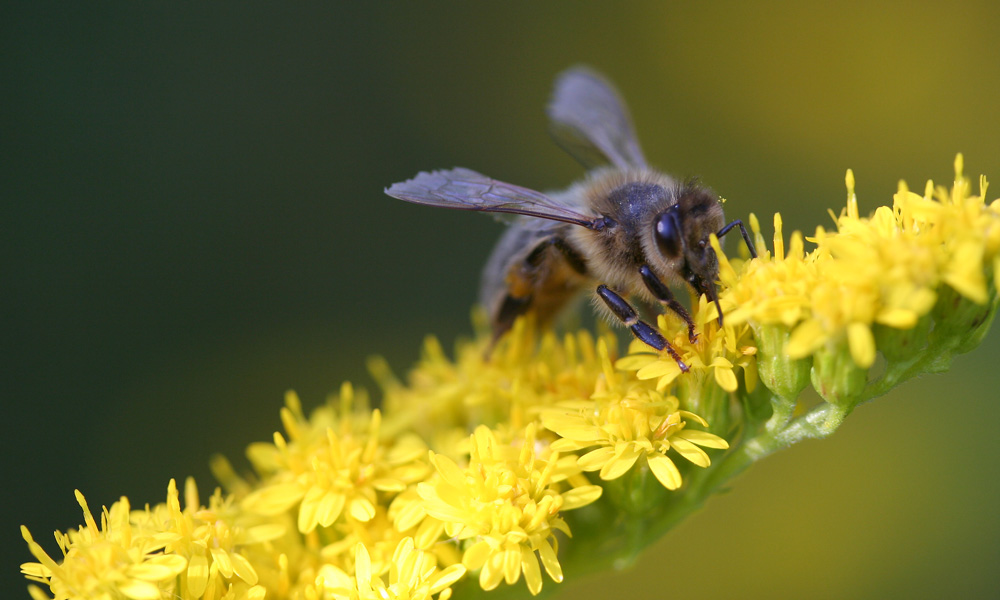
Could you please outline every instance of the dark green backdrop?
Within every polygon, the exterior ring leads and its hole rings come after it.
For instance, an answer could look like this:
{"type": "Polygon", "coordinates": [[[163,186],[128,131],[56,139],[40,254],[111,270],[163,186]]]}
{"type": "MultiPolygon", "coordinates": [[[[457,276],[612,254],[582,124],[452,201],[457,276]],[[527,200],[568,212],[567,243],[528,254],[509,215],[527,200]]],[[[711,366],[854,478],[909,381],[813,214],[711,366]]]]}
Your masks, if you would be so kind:
{"type": "MultiPolygon", "coordinates": [[[[466,332],[479,269],[500,227],[482,216],[410,206],[383,196],[383,187],[423,169],[461,165],[542,190],[566,185],[582,171],[547,138],[543,109],[554,74],[574,63],[591,63],[617,81],[630,104],[649,160],[680,176],[698,175],[728,199],[730,215],[784,213],[788,228],[831,224],[825,210],[842,206],[844,169],[854,168],[863,211],[890,200],[900,177],[921,190],[926,177],[950,182],[954,153],[964,151],[969,173],[991,175],[1000,196],[1000,61],[997,56],[1000,9],[995,2],[842,4],[819,9],[790,4],[727,2],[708,7],[570,2],[489,5],[470,4],[260,5],[5,3],[0,16],[3,102],[0,117],[2,202],[3,428],[2,595],[26,598],[16,565],[30,558],[16,528],[23,522],[54,552],[49,532],[81,522],[72,489],[81,488],[95,509],[126,493],[136,505],[163,500],[168,479],[195,475],[204,493],[214,485],[205,463],[215,451],[241,460],[246,443],[271,437],[285,388],[296,388],[311,407],[346,378],[368,386],[364,357],[380,352],[403,372],[430,331],[449,341],[466,332]]],[[[637,597],[986,598],[1000,595],[997,404],[999,332],[949,374],[920,379],[856,413],[833,439],[780,454],[754,469],[626,573],[564,584],[575,597],[610,597],[628,589],[637,597]]]]}

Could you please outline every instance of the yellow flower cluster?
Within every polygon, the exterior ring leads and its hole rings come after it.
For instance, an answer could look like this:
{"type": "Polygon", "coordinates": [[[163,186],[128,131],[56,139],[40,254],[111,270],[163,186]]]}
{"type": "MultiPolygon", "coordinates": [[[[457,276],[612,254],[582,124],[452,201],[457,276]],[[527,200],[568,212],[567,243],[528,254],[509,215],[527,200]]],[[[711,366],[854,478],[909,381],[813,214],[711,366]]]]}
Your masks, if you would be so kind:
{"type": "Polygon", "coordinates": [[[538,594],[542,584],[536,550],[549,576],[558,583],[563,578],[557,555],[556,529],[569,533],[566,523],[556,515],[561,511],[586,506],[600,497],[603,489],[580,476],[575,457],[560,458],[558,453],[544,447],[541,457],[537,449],[536,427],[532,423],[523,433],[525,437],[512,444],[510,439],[499,439],[496,433],[484,426],[477,427],[472,437],[469,463],[462,468],[449,458],[439,454],[430,456],[437,472],[436,479],[418,486],[418,493],[426,502],[427,514],[445,523],[445,534],[460,541],[470,540],[463,553],[462,563],[470,570],[480,569],[480,584],[483,590],[493,590],[503,579],[510,585],[518,580],[522,571],[532,594],[538,594]],[[560,493],[557,484],[566,480],[570,490],[560,493]]]}
{"type": "MultiPolygon", "coordinates": [[[[455,360],[448,360],[435,340],[430,340],[407,386],[397,381],[380,360],[370,365],[384,392],[383,410],[369,408],[366,396],[345,384],[337,397],[306,416],[295,393],[288,393],[281,415],[285,433],[275,433],[273,442],[252,444],[247,452],[257,476],[239,478],[226,460],[217,457],[212,468],[230,494],[214,493],[207,508],[199,506],[193,482],[188,482],[187,507],[182,511],[173,484],[166,503],[129,514],[125,498],[106,513],[109,529],[101,533],[91,524],[59,538],[65,555],[60,564],[49,558],[33,540],[29,545],[40,562],[23,566],[28,577],[48,585],[56,598],[108,597],[220,599],[261,597],[266,588],[268,598],[448,598],[453,584],[478,571],[478,585],[485,590],[524,579],[531,594],[541,591],[543,570],[556,582],[563,580],[556,532],[571,533],[563,514],[596,502],[603,492],[584,472],[601,469],[602,479],[616,478],[634,467],[656,476],[669,490],[682,486],[682,474],[667,455],[668,451],[706,467],[710,459],[698,446],[726,448],[724,439],[686,425],[707,425],[704,419],[681,407],[677,398],[657,390],[657,380],[636,378],[633,372],[616,372],[611,361],[617,338],[606,332],[597,341],[585,330],[560,340],[550,332],[538,338],[529,321],[522,322],[485,358],[486,338],[459,344],[455,360]],[[104,552],[100,562],[87,555],[95,551],[91,538],[114,538],[120,558],[104,552]],[[596,405],[609,423],[593,417],[596,405]],[[121,535],[128,527],[144,534],[121,535]],[[590,445],[598,449],[579,456],[590,445]]],[[[33,589],[36,600],[46,596],[38,588],[33,589]]]]}
{"type": "MultiPolygon", "coordinates": [[[[267,522],[238,510],[218,493],[212,496],[208,507],[201,507],[193,480],[188,480],[185,491],[186,507],[181,509],[176,485],[171,479],[166,503],[131,512],[128,500],[124,497],[102,512],[100,527],[96,522],[82,494],[75,493],[84,513],[85,524],[65,534],[56,532],[56,540],[63,554],[61,562],[54,561],[23,527],[22,533],[38,563],[27,563],[21,568],[29,579],[49,585],[55,597],[75,600],[128,598],[135,600],[149,600],[172,597],[235,600],[264,598],[265,588],[259,584],[259,575],[252,562],[261,547],[285,534],[285,527],[279,522],[267,522]]],[[[34,586],[29,589],[34,599],[48,598],[42,590],[34,586]]]]}
{"type": "MultiPolygon", "coordinates": [[[[847,174],[848,204],[836,219],[837,231],[829,233],[819,226],[812,240],[817,247],[806,254],[802,237],[797,231],[792,235],[787,253],[784,248],[780,216],[775,215],[774,254],[764,252],[758,260],[745,262],[739,273],[722,257],[721,279],[727,288],[720,299],[728,324],[750,323],[758,333],[761,326],[778,325],[791,331],[785,351],[792,359],[810,356],[822,348],[846,344],[855,365],[868,369],[876,359],[876,335],[881,328],[912,330],[939,303],[945,284],[967,300],[985,306],[990,300],[989,289],[1000,267],[1000,203],[985,204],[986,180],[981,178],[979,195],[972,195],[970,183],[963,175],[961,154],[955,163],[956,179],[951,190],[928,183],[923,196],[910,192],[902,181],[891,208],[882,205],[869,217],[860,217],[852,172],[847,174]]],[[[755,218],[752,227],[760,236],[755,218]]]]}
{"type": "Polygon", "coordinates": [[[359,412],[352,411],[354,396],[353,388],[348,384],[343,386],[340,397],[342,409],[339,419],[328,406],[320,409],[311,422],[303,415],[298,398],[290,393],[282,415],[289,441],[276,432],[273,444],[257,444],[251,447],[249,455],[254,466],[265,482],[241,502],[245,509],[265,515],[283,514],[296,506],[298,531],[307,535],[319,526],[326,528],[344,523],[348,526],[367,523],[376,517],[379,494],[394,495],[406,490],[408,486],[425,479],[429,472],[425,459],[427,446],[416,435],[402,435],[386,441],[380,438],[381,414],[379,410],[359,412]]]}
{"type": "Polygon", "coordinates": [[[986,180],[972,196],[958,159],[953,189],[929,187],[922,197],[901,186],[892,205],[861,218],[849,174],[849,199],[833,233],[818,227],[809,253],[802,235],[793,233],[786,252],[778,215],[772,251],[766,251],[756,218],[751,218],[760,258],[728,261],[718,247],[724,326],[704,296],[691,310],[698,336],[692,343],[683,322],[662,314],[657,323],[690,370],[683,374],[674,359],[634,341],[620,358],[615,334],[536,332],[530,318],[520,320],[487,356],[489,332],[458,344],[451,360],[434,338],[426,341],[421,359],[403,383],[377,358],[368,365],[383,392],[379,408],[371,409],[366,394],[345,383],[334,399],[307,415],[293,392],[280,412],[284,432],[247,448],[254,475],[241,478],[224,458],[215,458],[212,469],[227,492],[216,491],[203,507],[192,480],[185,484],[183,509],[173,481],[164,503],[133,512],[125,497],[102,512],[99,526],[79,492],[85,524],[55,538],[63,557],[53,560],[24,528],[23,535],[37,561],[21,565],[29,580],[49,587],[30,586],[32,598],[132,600],[343,599],[447,599],[462,585],[489,590],[523,580],[532,595],[542,590],[542,570],[556,583],[564,578],[559,538],[575,533],[562,556],[603,554],[611,547],[630,557],[750,462],[803,438],[835,430],[868,384],[867,371],[880,351],[889,363],[884,379],[893,384],[949,352],[965,351],[985,332],[998,304],[995,281],[1000,268],[1000,202],[985,204],[986,180]],[[810,380],[836,410],[793,422],[798,394],[810,380]],[[627,542],[604,544],[628,515],[642,521],[628,526],[627,542]],[[944,353],[916,353],[940,341],[944,353]]]}

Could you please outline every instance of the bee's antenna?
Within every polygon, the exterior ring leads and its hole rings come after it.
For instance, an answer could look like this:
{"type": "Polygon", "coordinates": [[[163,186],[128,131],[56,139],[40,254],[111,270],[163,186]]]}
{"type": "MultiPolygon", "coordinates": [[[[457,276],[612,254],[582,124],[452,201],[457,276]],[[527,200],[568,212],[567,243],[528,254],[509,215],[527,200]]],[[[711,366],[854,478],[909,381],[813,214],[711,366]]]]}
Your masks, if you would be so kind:
{"type": "Polygon", "coordinates": [[[720,239],[734,227],[738,227],[749,251],[750,257],[753,258],[757,258],[757,254],[749,235],[744,225],[741,220],[735,220],[721,228],[716,235],[720,239]]]}

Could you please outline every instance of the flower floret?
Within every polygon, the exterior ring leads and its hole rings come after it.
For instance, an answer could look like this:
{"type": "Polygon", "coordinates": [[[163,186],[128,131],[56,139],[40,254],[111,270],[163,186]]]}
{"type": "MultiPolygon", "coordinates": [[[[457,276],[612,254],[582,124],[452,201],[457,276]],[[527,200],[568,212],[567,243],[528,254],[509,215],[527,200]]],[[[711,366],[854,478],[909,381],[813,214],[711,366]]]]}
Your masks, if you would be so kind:
{"type": "Polygon", "coordinates": [[[585,471],[599,471],[600,478],[606,481],[618,479],[633,468],[643,456],[650,469],[664,487],[671,490],[679,488],[682,483],[680,471],[666,453],[671,450],[698,466],[707,467],[710,463],[709,457],[699,446],[721,449],[729,448],[726,440],[711,433],[687,428],[689,421],[707,427],[707,422],[695,413],[681,409],[678,397],[661,392],[659,382],[654,386],[650,381],[677,367],[672,358],[645,354],[635,354],[619,361],[617,366],[630,371],[638,366],[639,372],[633,376],[614,373],[606,347],[599,345],[599,352],[605,364],[604,378],[589,401],[574,401],[563,403],[543,414],[542,424],[561,438],[552,443],[553,451],[574,452],[591,449],[578,457],[577,465],[585,471]],[[647,377],[642,377],[643,369],[656,370],[647,377]]]}
{"type": "Polygon", "coordinates": [[[308,420],[303,417],[296,398],[282,414],[290,440],[276,433],[273,445],[265,448],[260,444],[251,455],[258,470],[265,474],[273,473],[265,483],[243,500],[244,509],[275,516],[297,506],[297,524],[300,532],[308,533],[319,527],[329,527],[339,520],[367,522],[375,517],[379,505],[388,504],[387,499],[406,490],[409,485],[424,479],[430,472],[425,460],[426,446],[416,435],[403,434],[392,440],[383,440],[380,435],[382,419],[378,408],[366,414],[353,412],[350,407],[354,392],[346,385],[341,392],[342,409],[339,416],[308,420]]]}
{"type": "Polygon", "coordinates": [[[577,485],[566,491],[561,490],[575,470],[572,457],[562,458],[537,439],[535,425],[528,425],[521,439],[504,441],[497,433],[484,426],[479,426],[471,437],[469,463],[461,466],[451,459],[437,453],[430,457],[438,475],[432,480],[417,487],[428,514],[444,522],[446,534],[469,542],[461,560],[468,570],[480,570],[480,584],[484,590],[494,589],[502,580],[512,585],[523,574],[531,592],[536,595],[543,586],[536,551],[546,571],[554,581],[561,581],[562,573],[556,555],[555,530],[568,531],[568,526],[559,516],[560,511],[583,506],[598,499],[602,488],[592,485],[577,485]]]}

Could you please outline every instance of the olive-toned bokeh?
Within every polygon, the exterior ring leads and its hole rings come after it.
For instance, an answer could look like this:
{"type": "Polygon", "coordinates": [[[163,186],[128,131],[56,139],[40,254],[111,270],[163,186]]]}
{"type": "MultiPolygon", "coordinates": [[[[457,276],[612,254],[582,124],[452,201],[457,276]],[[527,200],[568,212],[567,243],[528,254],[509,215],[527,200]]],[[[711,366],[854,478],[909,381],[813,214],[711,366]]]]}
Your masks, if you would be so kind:
{"type": "MultiPolygon", "coordinates": [[[[695,7],[654,3],[497,3],[311,5],[35,4],[5,5],[2,11],[2,189],[3,441],[2,582],[5,597],[25,597],[16,565],[30,558],[16,528],[23,522],[54,552],[49,533],[81,522],[72,489],[80,488],[95,508],[128,494],[134,505],[163,500],[168,479],[195,475],[204,493],[214,485],[206,464],[215,451],[242,461],[245,444],[271,437],[284,390],[295,387],[312,407],[345,378],[369,386],[364,357],[379,352],[403,373],[428,332],[450,341],[466,332],[480,268],[500,227],[483,216],[407,205],[382,195],[383,188],[420,170],[461,165],[540,190],[565,186],[582,171],[548,139],[543,109],[554,74],[575,63],[589,63],[616,80],[631,107],[648,158],[671,173],[700,177],[727,198],[730,216],[769,215],[780,209],[789,228],[811,230],[844,202],[844,169],[854,168],[863,212],[890,200],[900,177],[921,190],[926,177],[948,183],[955,152],[964,151],[969,174],[985,173],[1000,184],[1000,61],[997,57],[1000,4],[986,2],[919,5],[911,2],[819,5],[729,2],[695,7]]],[[[983,598],[1000,596],[998,331],[981,347],[943,375],[922,378],[858,410],[832,440],[804,444],[759,464],[646,555],[632,571],[589,578],[571,572],[564,591],[571,597],[983,598]]]]}

